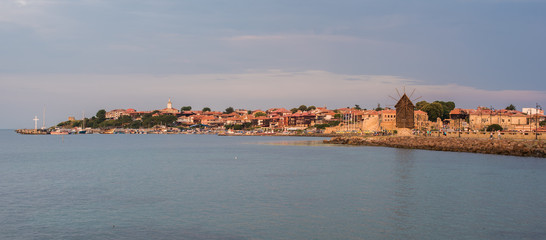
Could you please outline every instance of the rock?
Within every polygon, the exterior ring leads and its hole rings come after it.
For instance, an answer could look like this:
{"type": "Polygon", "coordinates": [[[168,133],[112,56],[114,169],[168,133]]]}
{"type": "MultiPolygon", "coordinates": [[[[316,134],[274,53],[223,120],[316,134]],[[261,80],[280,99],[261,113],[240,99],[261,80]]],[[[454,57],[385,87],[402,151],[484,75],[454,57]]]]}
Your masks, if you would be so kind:
{"type": "Polygon", "coordinates": [[[335,137],[329,140],[324,140],[324,143],[337,144],[379,146],[415,149],[422,149],[442,151],[467,152],[523,156],[546,157],[546,144],[541,141],[527,141],[509,140],[471,139],[458,138],[436,137],[391,136],[385,137],[335,137]]]}

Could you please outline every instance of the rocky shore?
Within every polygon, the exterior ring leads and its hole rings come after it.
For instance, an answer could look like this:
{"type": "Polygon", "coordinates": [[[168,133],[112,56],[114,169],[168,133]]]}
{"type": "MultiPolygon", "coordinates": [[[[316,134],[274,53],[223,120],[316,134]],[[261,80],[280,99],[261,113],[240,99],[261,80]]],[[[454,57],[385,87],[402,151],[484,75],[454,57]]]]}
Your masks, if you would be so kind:
{"type": "Polygon", "coordinates": [[[425,137],[412,137],[392,136],[390,137],[335,137],[329,140],[324,140],[325,143],[334,144],[360,145],[365,146],[378,146],[413,149],[419,149],[441,151],[465,152],[489,154],[494,154],[518,156],[537,157],[546,158],[546,141],[526,140],[472,139],[468,138],[425,137]]]}

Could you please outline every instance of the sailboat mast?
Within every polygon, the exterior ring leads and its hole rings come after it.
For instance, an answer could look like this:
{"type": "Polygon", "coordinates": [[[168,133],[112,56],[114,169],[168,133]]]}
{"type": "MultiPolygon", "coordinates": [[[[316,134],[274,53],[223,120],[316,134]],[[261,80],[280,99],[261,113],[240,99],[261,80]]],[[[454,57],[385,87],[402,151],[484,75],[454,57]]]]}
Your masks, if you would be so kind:
{"type": "Polygon", "coordinates": [[[45,118],[46,120],[45,115],[46,109],[44,105],[43,112],[43,124],[42,129],[45,129],[45,118]]]}

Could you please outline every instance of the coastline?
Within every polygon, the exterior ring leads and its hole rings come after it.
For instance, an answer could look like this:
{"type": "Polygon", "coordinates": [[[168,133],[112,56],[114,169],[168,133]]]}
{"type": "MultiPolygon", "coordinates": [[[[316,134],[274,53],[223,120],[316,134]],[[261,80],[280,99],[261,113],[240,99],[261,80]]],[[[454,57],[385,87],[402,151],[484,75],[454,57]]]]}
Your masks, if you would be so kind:
{"type": "Polygon", "coordinates": [[[459,152],[518,156],[531,157],[546,158],[546,142],[542,140],[518,140],[496,139],[482,139],[460,138],[434,137],[397,136],[396,136],[376,136],[372,137],[334,137],[329,140],[322,141],[328,144],[335,144],[361,146],[377,146],[399,148],[459,152]]]}

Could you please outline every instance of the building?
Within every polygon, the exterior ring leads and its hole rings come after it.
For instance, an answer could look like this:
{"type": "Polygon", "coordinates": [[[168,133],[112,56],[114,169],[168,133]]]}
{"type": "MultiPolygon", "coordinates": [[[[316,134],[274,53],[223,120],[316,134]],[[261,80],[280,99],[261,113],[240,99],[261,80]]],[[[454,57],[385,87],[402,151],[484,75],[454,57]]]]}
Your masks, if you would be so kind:
{"type": "Polygon", "coordinates": [[[172,107],[172,103],[170,97],[169,100],[167,104],[167,108],[166,108],[159,110],[160,114],[164,114],[163,115],[167,114],[176,115],[180,113],[180,111],[179,110],[172,107]]]}
{"type": "Polygon", "coordinates": [[[404,128],[413,129],[414,127],[414,113],[415,107],[407,95],[404,93],[402,97],[400,99],[395,106],[396,110],[396,128],[404,128]]]}
{"type": "Polygon", "coordinates": [[[126,111],[125,109],[115,109],[108,112],[106,112],[105,117],[108,119],[117,119],[122,116],[125,115],[129,115],[126,111]]]}

